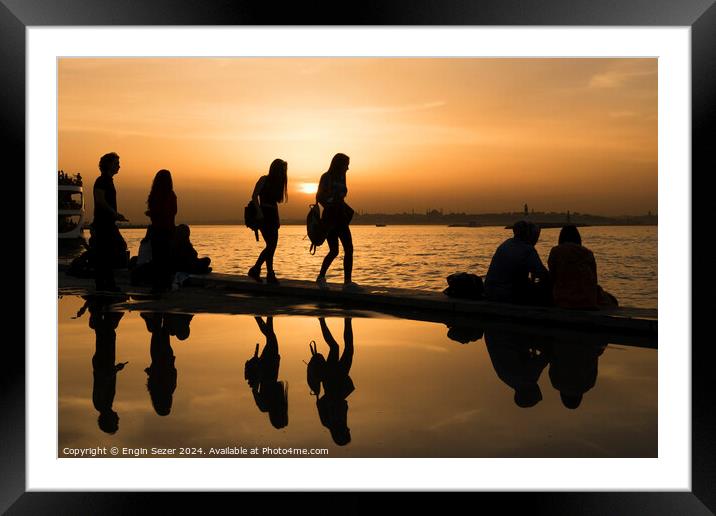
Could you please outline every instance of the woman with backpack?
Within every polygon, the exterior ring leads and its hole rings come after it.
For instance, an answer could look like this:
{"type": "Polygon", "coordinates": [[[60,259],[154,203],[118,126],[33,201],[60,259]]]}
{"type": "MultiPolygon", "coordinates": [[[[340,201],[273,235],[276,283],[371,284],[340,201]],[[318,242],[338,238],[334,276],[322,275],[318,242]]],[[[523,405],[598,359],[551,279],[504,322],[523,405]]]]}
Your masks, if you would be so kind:
{"type": "Polygon", "coordinates": [[[259,229],[266,245],[260,254],[254,266],[249,269],[248,276],[261,283],[261,268],[265,261],[267,270],[266,283],[271,284],[279,284],[273,268],[273,259],[277,247],[280,222],[277,204],[288,200],[287,189],[287,162],[276,158],[271,164],[267,175],[260,177],[256,184],[252,195],[252,199],[260,225],[259,229]]]}
{"type": "Polygon", "coordinates": [[[323,262],[316,281],[321,288],[326,286],[326,273],[331,264],[338,254],[338,241],[340,240],[344,250],[344,290],[360,288],[352,280],[353,252],[352,236],[349,226],[354,211],[345,202],[347,191],[346,174],[349,168],[349,156],[339,153],[333,157],[329,169],[321,176],[315,199],[323,208],[323,214],[322,219],[327,230],[326,240],[329,246],[329,251],[323,262]]]}

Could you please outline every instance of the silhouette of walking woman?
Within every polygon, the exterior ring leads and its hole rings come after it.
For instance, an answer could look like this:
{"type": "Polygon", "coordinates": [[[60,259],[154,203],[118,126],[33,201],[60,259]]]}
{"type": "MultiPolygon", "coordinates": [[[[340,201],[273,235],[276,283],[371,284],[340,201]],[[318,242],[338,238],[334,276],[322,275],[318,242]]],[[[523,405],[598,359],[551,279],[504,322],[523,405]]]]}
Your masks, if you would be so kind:
{"type": "Polygon", "coordinates": [[[273,318],[268,316],[265,323],[261,317],[254,317],[260,329],[267,340],[260,357],[258,353],[260,347],[257,343],[253,357],[245,363],[244,375],[251,389],[257,406],[261,412],[268,412],[271,424],[278,430],[288,425],[288,384],[278,380],[280,358],[277,339],[273,327],[273,318]]]}
{"type": "Polygon", "coordinates": [[[338,254],[338,240],[342,244],[344,252],[344,289],[358,289],[358,285],[352,281],[353,255],[353,248],[352,237],[349,225],[353,215],[353,210],[345,202],[347,191],[346,174],[349,168],[349,157],[344,154],[338,153],[333,157],[329,169],[321,176],[315,200],[324,208],[322,219],[328,230],[326,240],[330,250],[324,259],[316,281],[322,288],[326,286],[326,274],[329,267],[338,254]]]}
{"type": "Polygon", "coordinates": [[[151,220],[151,238],[153,273],[152,291],[156,293],[170,289],[172,276],[171,249],[175,228],[175,218],[177,211],[177,198],[173,190],[173,183],[170,171],[162,169],[156,173],[147,201],[148,209],[145,213],[151,220]]]}
{"type": "Polygon", "coordinates": [[[265,261],[267,271],[266,282],[270,284],[278,284],[273,265],[273,259],[277,247],[280,222],[277,204],[288,200],[287,189],[287,162],[276,158],[271,164],[267,175],[260,177],[256,184],[252,195],[252,199],[261,225],[259,229],[266,245],[260,254],[254,266],[249,269],[248,276],[259,282],[263,281],[260,276],[262,266],[265,261]]]}

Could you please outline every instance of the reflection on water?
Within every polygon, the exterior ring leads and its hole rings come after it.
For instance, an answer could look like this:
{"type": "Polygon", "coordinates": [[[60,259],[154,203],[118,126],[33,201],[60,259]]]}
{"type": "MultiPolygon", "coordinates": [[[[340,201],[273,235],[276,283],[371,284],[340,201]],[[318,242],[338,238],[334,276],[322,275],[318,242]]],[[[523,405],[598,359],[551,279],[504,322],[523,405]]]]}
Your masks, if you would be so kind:
{"type": "Polygon", "coordinates": [[[618,345],[591,334],[557,335],[511,325],[503,326],[448,325],[400,319],[288,316],[266,318],[237,315],[117,312],[110,309],[121,298],[65,296],[59,302],[59,456],[71,456],[65,448],[120,447],[148,457],[151,447],[201,449],[201,457],[237,455],[240,448],[328,448],[328,457],[655,457],[657,453],[657,350],[618,345]]]}

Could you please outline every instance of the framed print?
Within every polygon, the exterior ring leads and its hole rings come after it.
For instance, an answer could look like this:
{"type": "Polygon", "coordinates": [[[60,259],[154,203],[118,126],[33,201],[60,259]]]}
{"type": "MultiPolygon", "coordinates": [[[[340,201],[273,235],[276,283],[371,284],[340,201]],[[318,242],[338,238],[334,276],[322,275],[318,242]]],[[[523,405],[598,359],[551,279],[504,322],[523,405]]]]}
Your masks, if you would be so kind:
{"type": "MultiPolygon", "coordinates": [[[[26,350],[12,349],[4,367],[4,481],[2,504],[10,513],[80,511],[89,504],[122,512],[144,502],[148,493],[100,493],[104,491],[532,491],[508,502],[509,493],[492,494],[500,503],[558,515],[592,511],[707,513],[714,510],[710,354],[698,332],[712,303],[703,303],[705,253],[695,250],[705,214],[696,209],[703,178],[714,165],[709,136],[713,131],[716,9],[710,1],[607,7],[559,2],[528,9],[518,3],[366,8],[346,16],[330,10],[275,13],[220,3],[146,6],[6,1],[0,6],[8,151],[25,171],[26,350]],[[600,272],[594,304],[620,303],[619,311],[538,307],[537,289],[513,302],[495,296],[497,247],[527,243],[550,267],[549,297],[557,301],[557,257],[568,227],[594,251],[600,272]],[[93,242],[58,263],[47,251],[58,191],[42,173],[55,162],[59,173],[59,233],[90,222],[93,242]],[[457,286],[444,277],[460,270],[477,272],[484,301],[454,299],[457,286]],[[103,261],[123,242],[114,259],[133,260],[131,277],[103,261]],[[146,278],[137,276],[144,246],[154,264],[146,278]],[[176,266],[185,230],[191,265],[176,266]],[[313,227],[305,212],[315,202],[324,207],[313,227]],[[177,194],[157,201],[162,182],[177,194]],[[171,212],[167,231],[158,209],[171,212]]],[[[353,496],[346,503],[354,510],[374,507],[379,499],[353,496]]],[[[281,498],[287,509],[304,498],[281,498]]]]}

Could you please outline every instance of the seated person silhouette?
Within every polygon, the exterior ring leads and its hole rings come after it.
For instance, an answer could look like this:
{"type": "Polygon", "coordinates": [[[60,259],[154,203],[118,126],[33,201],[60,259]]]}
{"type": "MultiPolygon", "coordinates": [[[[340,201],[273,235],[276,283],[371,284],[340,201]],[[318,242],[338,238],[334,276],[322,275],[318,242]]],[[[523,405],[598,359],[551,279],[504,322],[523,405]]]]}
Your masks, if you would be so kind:
{"type": "Polygon", "coordinates": [[[198,253],[194,248],[190,240],[190,229],[188,225],[184,224],[176,226],[172,247],[172,254],[174,262],[174,270],[191,274],[204,274],[208,273],[212,270],[210,266],[211,260],[209,257],[198,258],[198,253]]]}
{"type": "Polygon", "coordinates": [[[312,357],[310,361],[307,374],[309,386],[313,394],[317,396],[317,407],[321,423],[328,428],[335,443],[340,446],[348,444],[351,440],[350,430],[347,424],[347,418],[348,404],[346,399],[355,389],[353,382],[349,375],[354,353],[352,323],[352,318],[344,318],[344,341],[345,345],[343,353],[339,358],[339,345],[331,334],[326,324],[325,319],[321,317],[319,321],[323,337],[329,347],[329,353],[326,360],[315,348],[311,348],[312,357]],[[319,398],[321,382],[324,390],[323,396],[319,398]]]}
{"type": "Polygon", "coordinates": [[[278,380],[280,358],[277,339],[273,327],[273,317],[268,317],[265,323],[261,317],[255,317],[259,329],[266,338],[266,342],[260,356],[258,343],[256,346],[253,357],[245,362],[244,376],[252,390],[255,402],[261,412],[268,412],[270,422],[277,430],[288,426],[288,384],[278,380]]]}
{"type": "Polygon", "coordinates": [[[584,309],[596,309],[600,307],[617,307],[618,303],[615,297],[605,291],[598,285],[596,260],[592,251],[582,245],[581,235],[575,225],[567,225],[561,229],[557,246],[551,249],[548,259],[548,264],[552,287],[553,300],[555,305],[563,308],[584,309]]]}
{"type": "Polygon", "coordinates": [[[148,330],[151,334],[150,354],[151,358],[151,365],[144,370],[147,375],[147,387],[154,410],[160,416],[170,415],[173,401],[173,394],[177,385],[177,370],[175,366],[175,358],[170,341],[170,330],[164,319],[164,313],[141,313],[140,315],[145,321],[148,330]]]}
{"type": "Polygon", "coordinates": [[[583,399],[583,395],[595,386],[598,374],[598,361],[607,345],[601,337],[592,335],[585,335],[580,343],[561,339],[555,342],[549,368],[549,377],[554,388],[559,391],[562,402],[566,408],[575,409],[579,407],[583,399]]]}
{"type": "Polygon", "coordinates": [[[129,259],[130,281],[132,285],[152,284],[151,283],[153,277],[152,260],[151,233],[152,229],[150,224],[147,228],[144,238],[141,240],[137,256],[129,259]]]}
{"type": "Polygon", "coordinates": [[[542,394],[538,382],[540,375],[549,362],[546,342],[535,342],[536,337],[505,330],[486,329],[484,338],[491,361],[497,375],[502,381],[514,390],[514,403],[521,408],[528,408],[537,405],[542,399],[542,394]]]}
{"type": "Polygon", "coordinates": [[[116,351],[116,330],[124,313],[107,309],[112,300],[105,297],[95,296],[86,296],[84,305],[77,314],[78,318],[88,309],[90,313],[89,322],[89,327],[94,330],[96,339],[95,352],[92,358],[93,376],[93,385],[92,398],[95,409],[99,412],[98,425],[103,432],[110,434],[117,433],[119,426],[119,416],[113,409],[113,402],[116,390],[116,375],[129,362],[115,363],[116,351]]]}
{"type": "Polygon", "coordinates": [[[540,228],[536,224],[522,220],[517,222],[513,226],[513,238],[507,239],[498,247],[493,256],[487,273],[485,277],[485,288],[484,295],[486,299],[493,301],[523,304],[542,305],[551,304],[551,289],[549,285],[549,273],[542,263],[535,247],[540,235],[540,228]]]}

